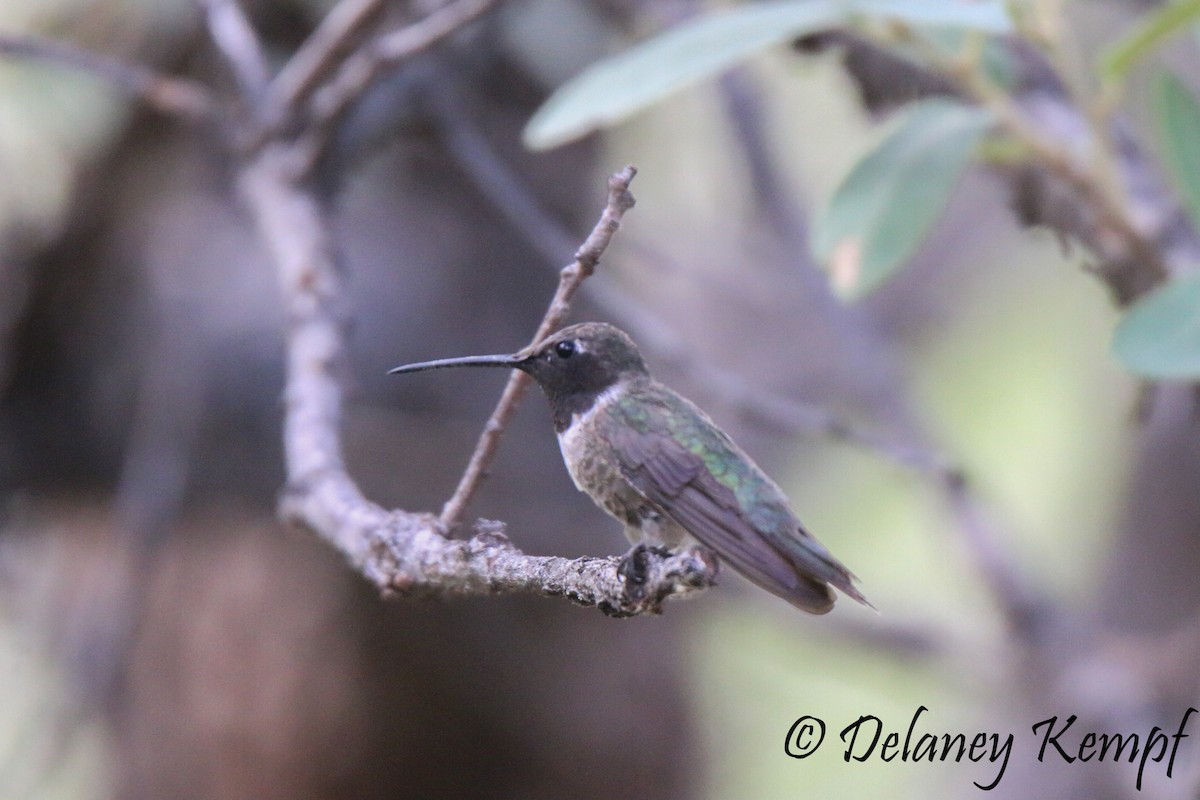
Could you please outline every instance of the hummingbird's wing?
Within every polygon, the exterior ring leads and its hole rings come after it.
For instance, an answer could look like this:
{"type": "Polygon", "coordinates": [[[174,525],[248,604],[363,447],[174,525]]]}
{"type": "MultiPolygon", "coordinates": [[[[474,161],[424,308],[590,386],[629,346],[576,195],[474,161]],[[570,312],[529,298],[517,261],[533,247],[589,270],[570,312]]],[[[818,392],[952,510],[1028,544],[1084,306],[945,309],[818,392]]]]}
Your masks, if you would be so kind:
{"type": "Polygon", "coordinates": [[[636,406],[614,409],[623,419],[613,430],[616,457],[625,478],[638,492],[749,580],[806,611],[818,614],[829,612],[835,602],[830,583],[861,602],[867,602],[852,584],[853,577],[823,546],[800,526],[778,487],[712,422],[694,405],[664,387],[654,387],[664,393],[661,404],[643,393],[636,406]],[[670,435],[645,435],[652,430],[670,435]]]}

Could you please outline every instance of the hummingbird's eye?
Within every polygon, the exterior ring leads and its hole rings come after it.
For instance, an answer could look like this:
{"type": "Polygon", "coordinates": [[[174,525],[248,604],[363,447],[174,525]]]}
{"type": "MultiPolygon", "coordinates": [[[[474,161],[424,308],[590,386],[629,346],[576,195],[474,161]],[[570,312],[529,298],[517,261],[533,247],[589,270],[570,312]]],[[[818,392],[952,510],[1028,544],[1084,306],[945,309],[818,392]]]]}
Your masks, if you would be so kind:
{"type": "Polygon", "coordinates": [[[555,346],[555,353],[561,358],[570,358],[576,351],[576,343],[572,340],[565,340],[558,342],[555,346]]]}

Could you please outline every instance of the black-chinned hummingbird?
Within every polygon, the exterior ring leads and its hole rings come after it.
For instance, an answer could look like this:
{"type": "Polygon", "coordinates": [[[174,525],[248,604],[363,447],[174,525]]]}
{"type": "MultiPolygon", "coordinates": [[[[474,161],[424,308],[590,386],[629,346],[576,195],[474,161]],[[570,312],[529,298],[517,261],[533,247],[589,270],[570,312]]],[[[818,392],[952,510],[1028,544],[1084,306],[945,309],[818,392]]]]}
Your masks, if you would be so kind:
{"type": "Polygon", "coordinates": [[[391,374],[464,366],[518,368],[533,377],[548,398],[563,458],[576,487],[624,525],[627,537],[635,544],[675,547],[689,534],[754,583],[809,613],[824,614],[834,606],[833,586],[859,602],[870,605],[853,584],[855,577],[801,525],[782,490],[698,406],[652,378],[636,345],[626,333],[605,323],[582,323],[565,328],[512,355],[471,356],[416,363],[389,370],[391,374]]]}

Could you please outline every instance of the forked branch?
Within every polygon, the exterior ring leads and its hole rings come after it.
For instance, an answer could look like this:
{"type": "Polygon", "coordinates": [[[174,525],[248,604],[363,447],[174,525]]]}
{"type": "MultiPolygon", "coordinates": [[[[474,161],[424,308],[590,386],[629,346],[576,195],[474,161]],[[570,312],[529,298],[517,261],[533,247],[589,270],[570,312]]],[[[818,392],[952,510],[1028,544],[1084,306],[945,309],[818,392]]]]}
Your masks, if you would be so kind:
{"type": "MultiPolygon", "coordinates": [[[[344,291],[328,226],[317,198],[295,181],[294,151],[282,144],[263,149],[242,174],[242,189],[279,271],[289,317],[284,436],[288,487],[281,505],[282,516],[315,532],[344,554],[355,567],[385,592],[419,596],[530,593],[565,597],[616,616],[658,612],[664,599],[713,585],[717,564],[699,547],[671,554],[650,550],[638,551],[637,559],[585,558],[572,560],[524,555],[493,525],[485,525],[469,540],[448,540],[438,519],[431,514],[386,510],[366,499],[345,470],[340,437],[343,397],[339,375],[345,360],[343,326],[337,308],[344,291]]],[[[565,274],[537,337],[560,325],[579,283],[591,272],[632,200],[627,190],[634,171],[629,168],[610,179],[609,200],[598,224],[565,274]]],[[[499,431],[516,402],[516,393],[507,390],[472,462],[477,472],[465,475],[456,506],[460,515],[484,472],[497,443],[499,431]]]]}

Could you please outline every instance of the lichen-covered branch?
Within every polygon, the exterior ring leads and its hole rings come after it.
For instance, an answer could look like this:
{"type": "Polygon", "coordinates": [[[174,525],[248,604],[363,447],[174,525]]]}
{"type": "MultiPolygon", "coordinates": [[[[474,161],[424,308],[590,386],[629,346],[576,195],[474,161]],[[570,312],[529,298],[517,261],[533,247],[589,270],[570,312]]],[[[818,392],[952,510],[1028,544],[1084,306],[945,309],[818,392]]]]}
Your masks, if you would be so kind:
{"type": "MultiPolygon", "coordinates": [[[[465,541],[447,539],[438,520],[431,514],[386,510],[366,499],[345,470],[340,437],[342,410],[341,372],[345,361],[344,341],[343,276],[322,207],[296,171],[297,152],[289,145],[274,144],[261,150],[242,172],[241,188],[279,272],[288,317],[284,435],[287,487],[280,509],[285,518],[312,530],[344,554],[351,564],[385,592],[416,596],[524,593],[562,596],[618,616],[658,612],[664,599],[713,585],[717,565],[703,550],[693,549],[674,554],[645,550],[624,561],[610,558],[567,559],[524,555],[493,527],[465,541]]],[[[580,274],[559,290],[545,324],[558,325],[573,292],[605,247],[622,213],[631,205],[626,192],[632,169],[612,178],[609,203],[597,228],[567,271],[580,274]]]]}
{"type": "MultiPolygon", "coordinates": [[[[237,78],[242,113],[225,120],[231,153],[240,151],[238,186],[279,276],[287,322],[283,433],[287,482],[280,509],[282,517],[311,530],[343,554],[354,567],[386,593],[417,596],[528,593],[564,597],[618,617],[659,612],[665,598],[691,593],[714,584],[718,565],[704,549],[690,548],[674,554],[640,547],[625,558],[558,558],[526,555],[509,543],[499,523],[478,523],[475,537],[453,541],[442,535],[448,526],[431,513],[384,509],[366,498],[345,469],[341,437],[346,320],[344,275],[326,213],[312,181],[315,142],[323,141],[340,117],[382,71],[446,38],[491,7],[492,0],[456,0],[407,27],[386,34],[350,53],[345,45],[365,31],[379,11],[372,0],[344,0],[337,8],[339,16],[323,24],[271,85],[261,42],[236,0],[201,0],[210,34],[237,78]],[[280,130],[278,121],[298,119],[306,130],[280,130]],[[283,105],[259,102],[272,87],[283,105]],[[315,115],[301,113],[306,102],[315,115]]],[[[187,116],[215,116],[218,107],[207,88],[55,42],[0,35],[0,53],[54,60],[113,82],[162,110],[187,116]]],[[[598,224],[563,273],[559,288],[537,333],[539,339],[561,325],[576,291],[593,270],[633,199],[627,188],[636,171],[630,166],[610,179],[608,201],[598,224]]],[[[441,519],[457,522],[484,473],[505,422],[521,392],[510,384],[459,488],[441,519]]]]}

